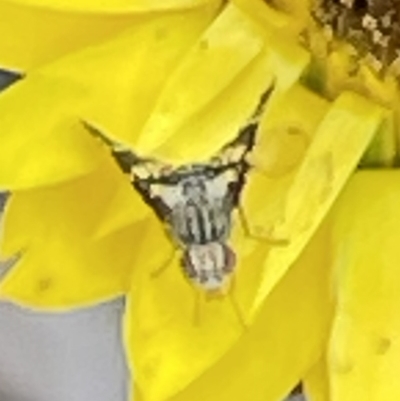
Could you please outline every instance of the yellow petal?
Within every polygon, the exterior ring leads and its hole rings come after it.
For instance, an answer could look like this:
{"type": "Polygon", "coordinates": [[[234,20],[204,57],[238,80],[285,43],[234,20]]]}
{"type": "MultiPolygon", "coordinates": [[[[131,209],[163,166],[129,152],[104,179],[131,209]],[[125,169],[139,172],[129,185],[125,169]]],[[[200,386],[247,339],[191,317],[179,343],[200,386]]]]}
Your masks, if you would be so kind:
{"type": "Polygon", "coordinates": [[[161,3],[156,0],[108,0],[100,2],[93,0],[84,0],[77,2],[71,2],[67,0],[9,0],[9,2],[28,6],[40,7],[60,10],[64,12],[73,11],[82,11],[87,13],[92,12],[103,12],[111,14],[115,13],[128,14],[128,15],[133,12],[147,12],[162,11],[180,9],[188,9],[197,7],[212,2],[212,0],[166,0],[161,3]]]}
{"type": "Polygon", "coordinates": [[[139,135],[157,103],[157,100],[167,81],[182,59],[214,18],[218,10],[218,3],[212,3],[212,8],[210,5],[183,12],[157,14],[137,24],[122,35],[101,45],[89,48],[59,60],[41,70],[42,74],[65,81],[75,83],[87,90],[86,106],[81,117],[87,118],[110,134],[135,146],[139,135]]]}
{"type": "MultiPolygon", "coordinates": [[[[139,149],[143,152],[147,153],[159,146],[178,129],[187,119],[207,106],[241,74],[251,75],[250,71],[243,71],[249,65],[261,51],[263,46],[263,38],[259,35],[253,22],[250,20],[233,5],[228,5],[217,19],[202,36],[167,83],[160,97],[153,114],[147,123],[138,144],[139,149]]],[[[174,138],[174,142],[179,142],[180,136],[174,138]]],[[[268,76],[264,81],[266,88],[268,81],[268,76]]],[[[192,132],[191,137],[197,138],[192,132]]],[[[224,97],[224,102],[228,99],[224,97]]]]}
{"type": "Polygon", "coordinates": [[[29,82],[29,91],[23,81],[18,82],[0,96],[0,113],[3,129],[1,137],[0,186],[4,189],[18,189],[50,184],[69,179],[77,175],[84,175],[94,170],[103,158],[101,153],[96,151],[91,140],[71,112],[71,107],[78,107],[83,96],[81,89],[68,83],[47,79],[43,80],[39,77],[29,82]],[[60,101],[65,97],[70,102],[67,106],[60,101]],[[38,94],[47,89],[45,94],[38,101],[38,94]]]}
{"type": "Polygon", "coordinates": [[[370,145],[365,152],[360,163],[361,168],[392,167],[396,161],[398,149],[397,138],[397,125],[396,114],[393,110],[387,117],[379,129],[370,145]]]}
{"type": "Polygon", "coordinates": [[[283,217],[285,201],[289,189],[315,135],[315,131],[329,108],[329,103],[317,96],[300,85],[295,85],[276,100],[267,111],[259,132],[257,144],[252,156],[252,162],[256,167],[250,174],[242,198],[242,203],[251,231],[261,237],[270,238],[270,240],[279,239],[274,233],[274,227],[283,217]],[[298,106],[307,104],[307,109],[298,106]]]}
{"type": "Polygon", "coordinates": [[[147,223],[142,219],[142,223],[134,224],[96,241],[92,238],[99,219],[121,185],[127,185],[123,176],[106,163],[101,169],[84,177],[58,186],[14,192],[5,210],[2,247],[3,254],[10,256],[20,252],[20,259],[0,283],[0,297],[32,307],[43,308],[67,308],[79,305],[93,304],[115,296],[125,291],[136,257],[135,246],[140,242],[143,226],[147,223]]]}
{"type": "Polygon", "coordinates": [[[335,102],[321,123],[296,174],[293,183],[287,193],[284,206],[283,219],[276,224],[273,231],[275,238],[286,239],[290,243],[285,247],[273,247],[264,264],[265,274],[262,280],[259,291],[254,304],[255,313],[266,297],[292,264],[311,237],[355,168],[365,150],[383,121],[384,115],[383,109],[354,94],[344,92],[335,102]]]}
{"type": "Polygon", "coordinates": [[[49,240],[38,242],[22,253],[22,257],[5,277],[0,286],[0,299],[14,302],[28,307],[48,310],[61,310],[98,304],[125,293],[130,271],[133,266],[135,255],[130,243],[125,242],[127,237],[134,243],[140,240],[140,227],[131,227],[101,241],[96,242],[88,241],[78,237],[75,242],[71,240],[61,245],[49,240]]]}
{"type": "MultiPolygon", "coordinates": [[[[134,277],[135,285],[132,289],[127,317],[126,340],[130,365],[134,371],[139,391],[133,395],[147,401],[169,400],[174,401],[192,400],[227,401],[235,400],[272,401],[282,399],[321,355],[328,333],[331,311],[329,271],[327,232],[324,226],[287,275],[271,293],[254,323],[245,329],[239,325],[228,299],[205,302],[200,309],[200,318],[197,327],[193,321],[195,294],[188,283],[184,281],[178,267],[174,265],[153,283],[138,283],[138,276],[134,277]]],[[[239,267],[237,281],[238,291],[234,288],[233,295],[241,307],[248,308],[241,297],[240,286],[250,292],[256,287],[265,248],[257,244],[257,255],[251,256],[252,241],[243,239],[235,243],[251,253],[239,267]]],[[[149,247],[148,258],[156,257],[149,247]]]]}
{"type": "MultiPolygon", "coordinates": [[[[142,154],[148,154],[143,150],[148,146],[153,149],[157,143],[166,141],[157,151],[162,158],[183,162],[204,159],[214,153],[223,145],[232,139],[251,114],[260,94],[272,83],[272,66],[270,51],[259,50],[263,43],[263,37],[256,33],[251,22],[233,6],[227,8],[199,40],[171,77],[140,137],[145,139],[139,141],[134,150],[140,149],[142,154]],[[222,61],[216,64],[215,57],[219,60],[230,58],[232,64],[229,70],[221,69],[222,61]],[[181,127],[177,132],[173,128],[174,124],[181,127]],[[238,40],[241,40],[241,51],[238,51],[238,40]],[[170,127],[163,131],[164,121],[170,127]],[[213,85],[206,85],[207,80],[213,81],[213,85]],[[242,26],[242,32],[237,33],[238,26],[242,26]],[[207,49],[202,46],[205,42],[209,43],[207,49]]],[[[122,193],[118,205],[112,206],[99,227],[99,236],[103,235],[135,220],[135,204],[128,205],[128,198],[122,193]]],[[[119,118],[116,122],[128,120],[128,118],[119,118]]]]}
{"type": "MultiPolygon", "coordinates": [[[[251,16],[251,18],[262,26],[264,28],[262,29],[273,30],[280,33],[286,40],[290,37],[296,37],[295,41],[297,41],[297,36],[304,23],[299,17],[299,15],[304,15],[304,4],[301,8],[301,12],[297,12],[296,18],[273,7],[263,0],[233,0],[231,1],[251,16]]],[[[291,11],[296,8],[297,5],[301,5],[302,1],[295,1],[297,2],[290,1],[290,7],[284,7],[287,8],[291,8],[291,11]]],[[[295,11],[300,11],[300,8],[295,11]]],[[[276,2],[274,1],[274,7],[276,2]]]]}
{"type": "Polygon", "coordinates": [[[294,42],[282,40],[282,35],[278,32],[274,32],[267,41],[267,45],[269,48],[271,63],[271,68],[276,75],[281,88],[287,89],[300,79],[310,61],[310,55],[303,49],[295,44],[294,42]]]}
{"type": "Polygon", "coordinates": [[[400,173],[394,171],[370,171],[358,172],[349,183],[336,208],[332,253],[335,257],[336,274],[335,281],[335,288],[337,292],[337,306],[329,352],[329,369],[332,391],[332,401],[366,400],[371,401],[392,401],[400,398],[400,383],[398,379],[398,373],[400,369],[400,347],[398,341],[400,333],[400,319],[398,311],[400,304],[400,277],[398,263],[400,256],[399,242],[400,238],[398,200],[400,196],[400,173]]]}
{"type": "Polygon", "coordinates": [[[64,58],[31,74],[0,96],[0,119],[2,123],[2,145],[0,149],[0,187],[10,189],[21,189],[55,183],[77,177],[93,170],[102,158],[89,134],[79,127],[80,120],[86,119],[114,134],[132,141],[137,137],[141,127],[151,112],[160,89],[183,53],[187,50],[211,20],[216,11],[215,5],[181,13],[171,13],[146,19],[122,36],[96,47],[89,48],[64,58]]]}
{"type": "Polygon", "coordinates": [[[112,235],[113,233],[147,218],[154,218],[154,213],[150,208],[137,193],[132,186],[129,179],[126,180],[126,185],[120,185],[115,191],[112,198],[103,212],[93,235],[95,239],[99,239],[108,235],[112,235]]]}
{"type": "Polygon", "coordinates": [[[154,219],[154,223],[145,234],[137,263],[143,268],[135,270],[132,279],[132,286],[127,319],[127,343],[135,377],[141,391],[152,400],[164,399],[182,389],[222,356],[243,333],[243,322],[251,305],[260,275],[260,261],[264,258],[268,248],[250,239],[246,239],[239,225],[236,226],[233,245],[238,261],[237,272],[234,287],[234,300],[228,296],[208,299],[203,292],[194,288],[186,279],[179,264],[180,252],[175,250],[163,231],[160,223],[154,219]],[[254,265],[253,269],[247,268],[254,265]]]}
{"type": "Polygon", "coordinates": [[[158,156],[178,163],[182,163],[205,158],[217,150],[234,136],[250,115],[259,96],[270,84],[274,75],[279,91],[284,91],[297,81],[309,62],[309,58],[306,52],[294,44],[283,44],[279,37],[268,34],[235,5],[229,5],[225,9],[199,40],[168,81],[150,118],[145,125],[136,148],[145,154],[156,152],[158,156]]]}
{"type": "Polygon", "coordinates": [[[306,374],[302,381],[305,394],[306,394],[307,400],[312,401],[331,401],[330,394],[329,380],[328,371],[327,361],[325,355],[318,360],[318,361],[306,374]]]}
{"type": "Polygon", "coordinates": [[[64,55],[84,47],[94,45],[114,36],[133,25],[139,24],[149,19],[149,13],[183,11],[191,9],[201,12],[202,8],[212,7],[219,2],[211,0],[167,0],[160,2],[152,0],[130,1],[131,0],[101,1],[87,0],[83,1],[51,0],[40,1],[34,0],[0,0],[0,36],[8,39],[0,41],[0,57],[1,65],[21,71],[36,68],[64,55]]]}

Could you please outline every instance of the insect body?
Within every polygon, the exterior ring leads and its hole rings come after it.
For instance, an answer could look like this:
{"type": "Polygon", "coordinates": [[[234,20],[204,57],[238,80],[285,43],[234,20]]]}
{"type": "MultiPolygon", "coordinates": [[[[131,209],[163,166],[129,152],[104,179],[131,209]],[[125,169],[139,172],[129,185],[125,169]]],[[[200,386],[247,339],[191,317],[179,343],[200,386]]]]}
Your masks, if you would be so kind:
{"type": "Polygon", "coordinates": [[[253,115],[234,140],[224,146],[216,155],[206,162],[187,164],[176,167],[152,158],[143,158],[137,155],[130,149],[112,140],[91,124],[83,122],[84,126],[95,136],[101,139],[110,149],[115,160],[123,171],[130,175],[132,185],[164,224],[170,237],[182,252],[182,267],[187,278],[207,291],[217,291],[223,289],[235,266],[235,254],[228,244],[231,231],[233,210],[239,206],[239,200],[250,165],[245,158],[255,145],[256,135],[261,115],[272,92],[272,87],[262,95],[253,115]]]}

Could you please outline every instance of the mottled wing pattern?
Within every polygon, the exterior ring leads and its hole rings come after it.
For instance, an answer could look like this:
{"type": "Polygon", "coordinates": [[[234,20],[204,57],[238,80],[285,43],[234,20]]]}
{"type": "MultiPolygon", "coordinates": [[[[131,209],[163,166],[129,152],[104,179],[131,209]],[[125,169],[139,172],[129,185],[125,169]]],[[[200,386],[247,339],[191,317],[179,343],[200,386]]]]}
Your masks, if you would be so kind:
{"type": "Polygon", "coordinates": [[[163,177],[166,171],[171,171],[170,166],[152,158],[143,158],[135,154],[130,148],[119,142],[113,140],[105,134],[98,128],[86,121],[82,121],[83,126],[95,137],[101,140],[109,148],[114,159],[122,171],[130,176],[132,185],[137,191],[145,202],[150,206],[161,220],[165,221],[170,212],[169,208],[163,201],[161,197],[155,194],[152,190],[153,185],[163,181],[163,177]]]}
{"type": "Polygon", "coordinates": [[[81,122],[85,129],[86,129],[95,137],[99,139],[108,146],[115,160],[118,164],[121,169],[124,173],[130,174],[133,166],[142,163],[142,159],[133,153],[131,149],[118,142],[111,139],[106,135],[97,127],[92,124],[82,120],[81,122]]]}
{"type": "MultiPolygon", "coordinates": [[[[261,97],[251,117],[233,140],[222,147],[220,151],[207,162],[180,166],[174,168],[167,164],[152,158],[143,158],[137,155],[128,147],[111,139],[90,123],[82,121],[83,125],[93,136],[98,138],[109,147],[114,158],[123,172],[130,175],[132,184],[142,197],[145,202],[150,205],[161,220],[170,224],[174,214],[180,207],[183,214],[194,209],[184,207],[189,203],[195,203],[184,193],[191,183],[193,188],[200,184],[204,186],[204,201],[198,208],[215,208],[214,214],[219,213],[231,214],[233,208],[238,205],[240,194],[245,182],[245,176],[250,166],[246,158],[247,154],[253,149],[256,139],[256,133],[267,102],[274,88],[273,84],[261,97]],[[218,201],[224,204],[217,205],[218,201]]],[[[193,217],[189,215],[181,216],[182,222],[187,217],[187,223],[192,223],[198,214],[193,217]]],[[[207,219],[203,215],[203,221],[207,219]]]]}
{"type": "Polygon", "coordinates": [[[247,157],[254,147],[256,143],[256,135],[261,119],[271,95],[276,85],[271,85],[261,96],[255,110],[244,126],[240,129],[238,135],[230,142],[223,146],[221,150],[211,159],[210,164],[216,170],[230,170],[235,177],[229,182],[229,187],[232,198],[232,207],[238,206],[240,194],[245,184],[245,177],[250,167],[247,157]]]}

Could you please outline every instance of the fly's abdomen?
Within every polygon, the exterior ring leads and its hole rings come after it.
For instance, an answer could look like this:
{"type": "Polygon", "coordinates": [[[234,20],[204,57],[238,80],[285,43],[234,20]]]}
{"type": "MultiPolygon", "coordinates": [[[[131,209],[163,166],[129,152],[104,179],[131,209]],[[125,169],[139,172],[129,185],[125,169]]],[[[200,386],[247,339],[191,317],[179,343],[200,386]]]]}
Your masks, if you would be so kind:
{"type": "Polygon", "coordinates": [[[183,254],[182,261],[182,267],[187,278],[205,290],[213,292],[222,290],[228,282],[230,277],[234,270],[235,262],[235,255],[231,249],[224,243],[215,242],[204,245],[193,245],[188,247],[183,254]]]}

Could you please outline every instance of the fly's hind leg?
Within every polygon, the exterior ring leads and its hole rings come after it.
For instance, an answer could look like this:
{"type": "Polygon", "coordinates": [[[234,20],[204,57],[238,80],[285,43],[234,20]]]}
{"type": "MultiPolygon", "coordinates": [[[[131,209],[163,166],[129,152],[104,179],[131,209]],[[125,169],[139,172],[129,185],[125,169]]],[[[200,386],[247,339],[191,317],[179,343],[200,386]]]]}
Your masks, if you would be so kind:
{"type": "MultiPolygon", "coordinates": [[[[202,291],[198,289],[194,289],[195,293],[194,304],[193,318],[193,322],[194,326],[199,327],[201,323],[201,308],[203,303],[206,299],[205,295],[202,291]]],[[[232,306],[234,312],[237,317],[239,323],[243,330],[243,331],[247,330],[248,326],[243,315],[243,313],[233,291],[233,282],[231,288],[227,295],[232,306]]]]}
{"type": "MultiPolygon", "coordinates": [[[[218,297],[228,297],[230,303],[241,327],[242,327],[243,331],[247,330],[248,326],[246,320],[238,302],[235,296],[235,289],[236,283],[235,278],[233,275],[230,287],[227,293],[218,295],[218,297]]],[[[201,323],[201,309],[204,304],[207,300],[207,293],[198,288],[193,288],[194,294],[193,322],[194,326],[199,327],[201,323]]],[[[215,299],[215,295],[211,296],[210,300],[215,299]]]]}
{"type": "Polygon", "coordinates": [[[227,295],[228,295],[231,304],[234,311],[243,330],[244,331],[248,330],[248,325],[244,316],[244,314],[240,307],[238,300],[237,300],[235,295],[236,283],[236,279],[234,275],[231,280],[231,284],[227,295]]]}
{"type": "Polygon", "coordinates": [[[249,238],[270,243],[273,246],[287,246],[290,241],[288,238],[275,238],[267,235],[254,233],[246,217],[246,215],[242,205],[239,204],[237,208],[238,212],[238,216],[242,226],[245,233],[249,238]]]}

